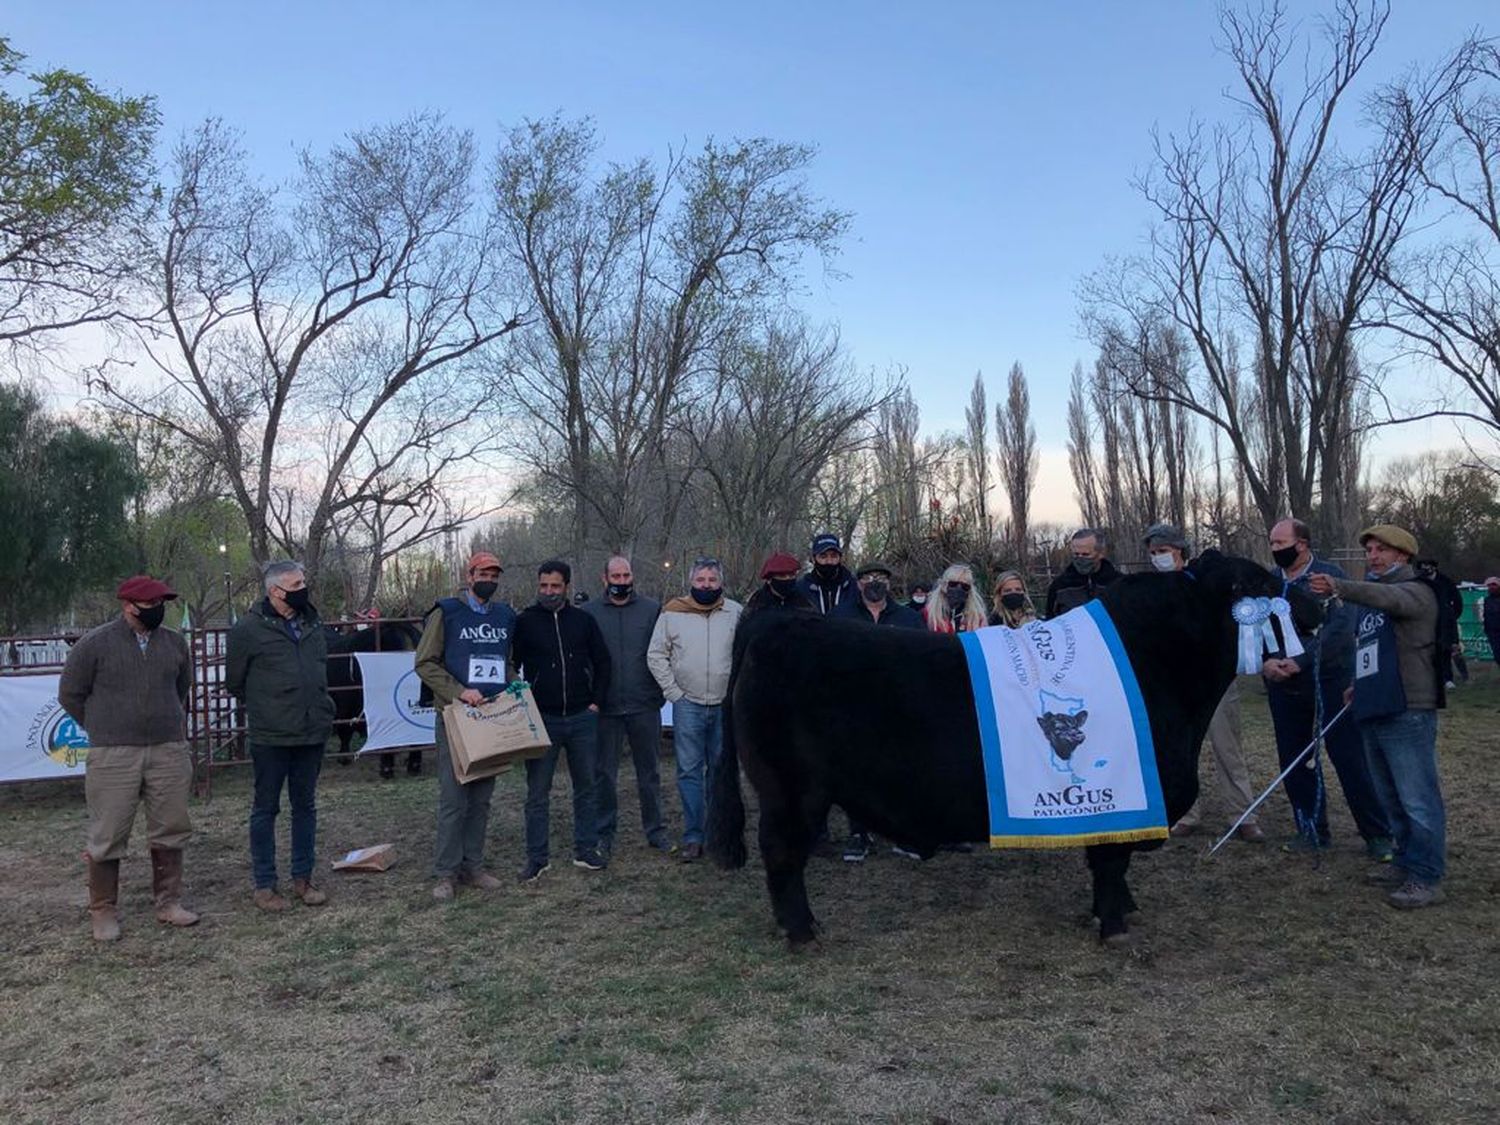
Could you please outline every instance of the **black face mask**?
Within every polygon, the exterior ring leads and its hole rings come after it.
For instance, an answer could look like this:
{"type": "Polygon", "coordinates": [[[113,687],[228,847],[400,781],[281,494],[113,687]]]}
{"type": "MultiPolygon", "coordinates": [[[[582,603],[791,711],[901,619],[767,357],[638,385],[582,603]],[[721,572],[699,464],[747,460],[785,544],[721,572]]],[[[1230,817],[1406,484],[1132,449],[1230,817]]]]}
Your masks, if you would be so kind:
{"type": "Polygon", "coordinates": [[[304,588],[296,590],[283,590],[283,597],[286,605],[298,613],[306,611],[310,603],[310,589],[304,588]]]}
{"type": "Polygon", "coordinates": [[[607,592],[609,597],[618,600],[622,600],[628,597],[633,589],[633,582],[625,583],[607,583],[607,592]]]}
{"type": "Polygon", "coordinates": [[[693,587],[690,591],[690,595],[697,604],[703,606],[711,606],[722,598],[722,590],[693,587]]]}
{"type": "Polygon", "coordinates": [[[831,584],[839,578],[842,567],[842,563],[814,563],[814,572],[824,585],[831,584]]]}
{"type": "Polygon", "coordinates": [[[959,587],[950,587],[945,590],[945,600],[950,610],[956,614],[964,608],[968,601],[969,591],[959,587]]]}
{"type": "Polygon", "coordinates": [[[797,585],[797,579],[768,579],[768,586],[775,595],[784,600],[791,597],[796,593],[797,585]]]}
{"type": "Polygon", "coordinates": [[[1019,610],[1026,604],[1027,598],[1025,594],[1020,592],[1008,592],[1001,595],[1000,600],[1003,607],[1012,610],[1019,610]]]}
{"type": "Polygon", "coordinates": [[[487,602],[498,591],[498,582],[492,581],[477,581],[472,584],[471,589],[474,596],[479,602],[487,602]]]}
{"type": "Polygon", "coordinates": [[[1297,546],[1293,545],[1271,551],[1272,557],[1277,566],[1284,570],[1290,567],[1296,562],[1299,552],[1297,546]]]}
{"type": "Polygon", "coordinates": [[[137,620],[148,630],[153,631],[163,624],[165,609],[165,603],[149,607],[135,606],[137,613],[137,620]]]}
{"type": "Polygon", "coordinates": [[[871,580],[863,587],[862,594],[865,601],[874,604],[882,603],[887,597],[889,592],[889,585],[885,581],[871,580]]]}
{"type": "Polygon", "coordinates": [[[538,603],[545,609],[552,612],[556,612],[566,604],[566,595],[562,593],[539,594],[538,603]]]}

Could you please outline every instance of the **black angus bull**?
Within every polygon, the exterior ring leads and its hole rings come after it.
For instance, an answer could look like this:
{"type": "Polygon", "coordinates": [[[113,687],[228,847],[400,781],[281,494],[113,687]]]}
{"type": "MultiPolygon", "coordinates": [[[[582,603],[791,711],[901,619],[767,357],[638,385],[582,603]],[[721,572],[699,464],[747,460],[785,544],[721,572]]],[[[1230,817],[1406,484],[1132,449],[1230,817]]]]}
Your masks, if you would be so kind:
{"type": "MultiPolygon", "coordinates": [[[[340,754],[349,755],[354,733],[368,734],[363,715],[364,705],[361,671],[355,654],[382,651],[414,651],[420,639],[420,629],[411,623],[383,622],[376,626],[346,632],[327,625],[328,683],[336,708],[336,733],[340,742],[340,754]]],[[[395,752],[381,754],[380,775],[386,778],[394,777],[395,752]]],[[[415,749],[408,752],[407,771],[413,775],[421,773],[422,750],[415,749]]],[[[346,765],[350,759],[345,757],[340,760],[346,765]]]]}
{"type": "MultiPolygon", "coordinates": [[[[794,947],[814,940],[816,924],[806,893],[804,871],[817,828],[832,803],[901,846],[928,858],[947,842],[988,840],[989,818],[981,746],[967,664],[959,641],[950,635],[886,629],[801,614],[759,613],[744,621],[725,716],[726,756],[734,752],[760,799],[759,839],[774,916],[794,947]]],[[[1197,800],[1199,750],[1216,706],[1236,673],[1237,633],[1230,608],[1239,597],[1281,594],[1282,582],[1253,562],[1207,552],[1186,572],[1129,576],[1111,585],[1101,599],[1123,641],[1148,711],[1169,825],[1197,800]]],[[[1133,850],[1159,848],[1161,840],[1142,843],[1093,845],[1085,848],[1093,883],[1093,908],[1104,941],[1125,941],[1128,915],[1137,909],[1125,879],[1133,850]]],[[[723,867],[743,866],[745,813],[737,768],[717,770],[709,827],[709,852],[723,867]]],[[[1322,612],[1311,598],[1293,590],[1294,613],[1303,625],[1315,624],[1322,612]]]]}

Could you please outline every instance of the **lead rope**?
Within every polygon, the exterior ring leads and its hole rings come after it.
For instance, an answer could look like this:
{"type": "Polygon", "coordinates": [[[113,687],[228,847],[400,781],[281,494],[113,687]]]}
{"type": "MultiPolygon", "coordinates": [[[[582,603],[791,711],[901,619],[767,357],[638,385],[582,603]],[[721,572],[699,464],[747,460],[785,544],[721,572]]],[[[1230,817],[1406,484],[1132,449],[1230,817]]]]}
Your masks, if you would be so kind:
{"type": "MultiPolygon", "coordinates": [[[[1314,739],[1313,751],[1306,764],[1306,768],[1313,770],[1315,782],[1315,799],[1310,815],[1294,809],[1299,835],[1307,841],[1313,853],[1315,869],[1320,865],[1323,845],[1319,837],[1317,827],[1319,822],[1326,814],[1326,790],[1324,772],[1322,768],[1322,732],[1314,739]]],[[[1312,667],[1313,676],[1312,683],[1314,710],[1313,730],[1323,732],[1323,705],[1321,677],[1322,638],[1314,648],[1312,667]]],[[[1283,598],[1289,584],[1284,580],[1283,598]]]]}

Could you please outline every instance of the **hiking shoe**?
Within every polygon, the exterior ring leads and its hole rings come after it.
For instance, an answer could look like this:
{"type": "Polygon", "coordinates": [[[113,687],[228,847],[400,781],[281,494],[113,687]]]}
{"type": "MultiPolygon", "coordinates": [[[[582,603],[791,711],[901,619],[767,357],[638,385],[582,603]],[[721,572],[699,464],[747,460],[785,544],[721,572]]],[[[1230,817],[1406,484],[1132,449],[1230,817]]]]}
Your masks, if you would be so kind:
{"type": "Polygon", "coordinates": [[[435,883],[431,893],[433,898],[438,901],[444,902],[453,900],[455,896],[455,890],[453,880],[446,878],[441,878],[435,883]]]}
{"type": "Polygon", "coordinates": [[[704,846],[700,843],[687,843],[682,845],[678,853],[681,863],[691,863],[702,859],[704,855],[704,846]]]}
{"type": "Polygon", "coordinates": [[[253,898],[254,905],[263,911],[278,913],[286,911],[289,905],[285,898],[279,895],[274,887],[259,888],[254,891],[253,898]]]}
{"type": "Polygon", "coordinates": [[[1253,843],[1264,843],[1266,839],[1265,831],[1256,822],[1247,822],[1240,825],[1236,831],[1236,835],[1244,842],[1253,843]]]}
{"type": "Polygon", "coordinates": [[[1369,858],[1379,863],[1388,864],[1392,862],[1394,857],[1393,842],[1390,837],[1370,837],[1365,839],[1365,849],[1369,858]]]}
{"type": "Polygon", "coordinates": [[[1407,881],[1409,877],[1402,868],[1392,865],[1385,865],[1369,870],[1365,876],[1365,882],[1371,885],[1395,888],[1403,886],[1407,881]]]}
{"type": "Polygon", "coordinates": [[[595,871],[603,870],[607,865],[607,858],[596,849],[589,849],[575,855],[573,865],[584,870],[595,871]]]}
{"type": "Polygon", "coordinates": [[[490,891],[501,889],[502,881],[483,869],[470,872],[461,871],[458,876],[458,882],[464,885],[471,886],[479,890],[490,891]]]}
{"type": "Polygon", "coordinates": [[[842,852],[842,860],[847,863],[859,863],[864,861],[869,855],[871,848],[871,841],[869,835],[865,833],[856,833],[849,838],[842,852]]]}
{"type": "Polygon", "coordinates": [[[293,893],[304,905],[313,906],[323,905],[329,900],[326,893],[312,885],[309,879],[294,879],[293,886],[293,893]]]}
{"type": "Polygon", "coordinates": [[[673,849],[670,839],[664,836],[660,836],[656,838],[648,841],[647,845],[650,849],[664,853],[670,853],[673,849]]]}
{"type": "Polygon", "coordinates": [[[891,845],[891,853],[908,859],[920,861],[922,858],[919,852],[905,848],[898,844],[891,845]]]}
{"type": "Polygon", "coordinates": [[[1179,821],[1171,826],[1169,830],[1169,836],[1173,838],[1184,838],[1195,834],[1198,830],[1198,825],[1179,821]]]}
{"type": "Polygon", "coordinates": [[[537,882],[543,874],[550,869],[550,863],[546,861],[528,860],[519,875],[519,882],[523,884],[532,884],[537,882]]]}
{"type": "Polygon", "coordinates": [[[1445,897],[1443,892],[1437,884],[1423,882],[1410,877],[1401,887],[1388,896],[1389,904],[1398,909],[1417,909],[1436,905],[1442,903],[1445,897]]]}

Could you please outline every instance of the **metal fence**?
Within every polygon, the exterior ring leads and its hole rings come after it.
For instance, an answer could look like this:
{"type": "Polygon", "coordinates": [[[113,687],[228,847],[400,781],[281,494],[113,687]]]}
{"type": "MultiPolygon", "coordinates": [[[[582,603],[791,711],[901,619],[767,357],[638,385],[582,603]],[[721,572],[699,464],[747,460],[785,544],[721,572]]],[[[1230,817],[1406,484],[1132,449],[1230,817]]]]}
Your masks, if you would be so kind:
{"type": "MultiPolygon", "coordinates": [[[[193,683],[188,702],[188,736],[193,755],[197,790],[206,797],[211,791],[213,769],[247,763],[246,727],[241,706],[223,687],[229,626],[207,626],[186,630],[193,670],[193,683]]],[[[0,639],[0,676],[60,674],[68,651],[82,633],[62,633],[0,639]]],[[[421,618],[385,618],[324,622],[326,627],[340,634],[375,629],[371,652],[390,651],[381,647],[384,637],[381,625],[421,625],[421,618]]],[[[362,684],[354,682],[329,688],[334,696],[362,691],[362,684]]],[[[352,717],[336,719],[334,728],[352,728],[361,722],[357,708],[352,717]]],[[[329,654],[328,661],[355,661],[354,653],[329,654]]],[[[353,757],[337,753],[330,757],[353,757]]]]}

